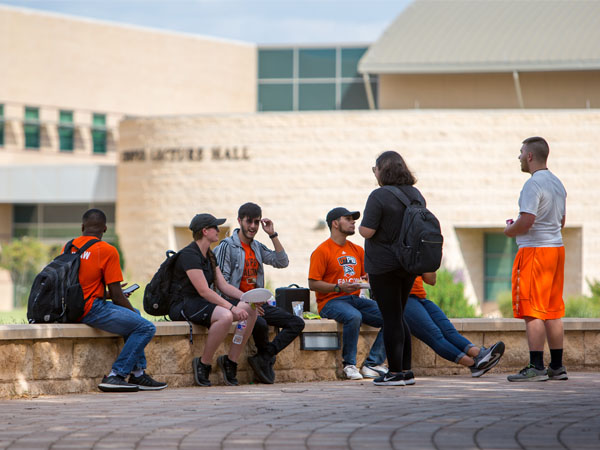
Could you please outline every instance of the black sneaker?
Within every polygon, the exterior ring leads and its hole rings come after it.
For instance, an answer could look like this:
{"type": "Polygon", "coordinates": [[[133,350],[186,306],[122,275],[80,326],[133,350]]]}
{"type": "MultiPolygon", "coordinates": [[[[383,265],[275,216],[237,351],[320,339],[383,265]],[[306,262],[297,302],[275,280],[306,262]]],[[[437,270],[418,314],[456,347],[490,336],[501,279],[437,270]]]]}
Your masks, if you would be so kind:
{"type": "Polygon", "coordinates": [[[505,350],[504,342],[500,341],[488,348],[482,347],[480,352],[477,356],[473,358],[475,362],[473,366],[470,367],[472,377],[479,377],[497,365],[505,350]]]}
{"type": "Polygon", "coordinates": [[[414,385],[415,383],[414,373],[410,370],[404,372],[404,379],[405,385],[414,385]]]}
{"type": "Polygon", "coordinates": [[[550,380],[567,380],[568,378],[567,372],[565,366],[561,366],[561,367],[557,369],[553,369],[550,367],[547,368],[547,373],[549,381],[550,380]]]}
{"type": "Polygon", "coordinates": [[[99,389],[104,392],[135,392],[139,390],[138,385],[129,383],[126,381],[124,377],[117,375],[107,376],[103,377],[102,382],[98,386],[99,389]]]}
{"type": "Polygon", "coordinates": [[[266,354],[258,353],[257,354],[248,358],[248,362],[250,366],[254,372],[259,381],[266,384],[274,384],[274,373],[272,378],[271,371],[270,363],[272,358],[266,354]]]}
{"type": "MultiPolygon", "coordinates": [[[[391,372],[386,373],[386,374],[374,379],[372,384],[379,386],[405,386],[405,373],[401,372],[393,373],[391,372]]],[[[413,378],[414,381],[414,375],[413,378]]]]}
{"type": "Polygon", "coordinates": [[[211,381],[210,383],[209,377],[211,370],[212,366],[204,364],[200,361],[200,358],[193,358],[193,372],[195,381],[197,385],[202,386],[211,386],[211,381]]]}
{"type": "Polygon", "coordinates": [[[167,387],[167,383],[157,381],[147,374],[143,373],[140,377],[136,377],[132,373],[129,378],[129,383],[133,384],[138,386],[139,390],[161,390],[167,387]]]}
{"type": "Polygon", "coordinates": [[[238,381],[236,377],[237,371],[237,364],[229,359],[227,355],[222,355],[217,358],[217,362],[222,372],[225,384],[232,386],[237,386],[239,385],[238,381]]]}

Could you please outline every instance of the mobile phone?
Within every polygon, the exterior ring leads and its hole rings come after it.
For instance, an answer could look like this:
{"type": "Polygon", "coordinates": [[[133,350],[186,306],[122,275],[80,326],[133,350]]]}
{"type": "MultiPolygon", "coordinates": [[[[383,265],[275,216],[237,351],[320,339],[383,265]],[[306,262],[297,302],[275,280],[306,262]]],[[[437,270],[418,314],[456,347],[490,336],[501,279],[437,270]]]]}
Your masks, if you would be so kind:
{"type": "Polygon", "coordinates": [[[135,290],[139,289],[140,286],[138,284],[134,284],[124,289],[123,292],[125,294],[130,294],[134,292],[135,290]]]}

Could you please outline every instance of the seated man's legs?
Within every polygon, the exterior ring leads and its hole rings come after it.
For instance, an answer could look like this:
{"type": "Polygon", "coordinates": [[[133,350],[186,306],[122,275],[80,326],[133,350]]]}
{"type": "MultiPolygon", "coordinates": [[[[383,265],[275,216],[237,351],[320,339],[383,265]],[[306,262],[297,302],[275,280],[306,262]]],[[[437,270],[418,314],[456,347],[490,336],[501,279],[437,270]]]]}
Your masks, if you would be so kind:
{"type": "Polygon", "coordinates": [[[474,345],[458,334],[455,328],[435,303],[425,299],[420,299],[411,295],[408,299],[405,310],[404,315],[412,334],[434,350],[440,356],[449,361],[457,363],[466,355],[469,349],[474,345]],[[460,337],[452,336],[450,328],[460,337]],[[447,338],[449,335],[453,337],[453,340],[447,338]]]}
{"type": "MultiPolygon", "coordinates": [[[[96,328],[123,336],[125,340],[124,346],[114,363],[111,372],[124,379],[131,373],[135,371],[135,378],[140,379],[146,367],[146,362],[144,350],[147,345],[155,334],[155,326],[149,321],[141,317],[139,313],[117,305],[112,302],[97,298],[88,314],[83,318],[81,322],[96,328]]],[[[140,386],[141,389],[163,389],[167,384],[155,382],[147,377],[153,386],[140,386]]]]}
{"type": "Polygon", "coordinates": [[[275,355],[289,345],[302,331],[305,325],[304,320],[280,308],[268,305],[263,305],[264,315],[258,317],[253,332],[254,341],[257,348],[257,354],[249,358],[250,365],[261,382],[271,384],[274,382],[275,375],[273,370],[273,366],[275,362],[275,355]],[[276,336],[272,342],[268,341],[269,326],[274,326],[280,328],[280,332],[276,336]]]}
{"type": "Polygon", "coordinates": [[[353,306],[362,314],[362,323],[377,328],[381,328],[376,338],[371,347],[369,354],[364,362],[364,366],[373,367],[380,366],[384,363],[386,358],[385,347],[383,337],[383,319],[377,303],[373,300],[364,297],[352,296],[350,303],[353,306]]]}
{"type": "Polygon", "coordinates": [[[342,346],[342,355],[344,368],[353,368],[351,375],[345,373],[349,378],[356,379],[361,379],[362,377],[356,368],[356,360],[357,346],[362,318],[361,312],[354,307],[350,302],[352,296],[343,296],[328,301],[321,310],[320,315],[326,318],[335,320],[343,325],[342,346]]]}

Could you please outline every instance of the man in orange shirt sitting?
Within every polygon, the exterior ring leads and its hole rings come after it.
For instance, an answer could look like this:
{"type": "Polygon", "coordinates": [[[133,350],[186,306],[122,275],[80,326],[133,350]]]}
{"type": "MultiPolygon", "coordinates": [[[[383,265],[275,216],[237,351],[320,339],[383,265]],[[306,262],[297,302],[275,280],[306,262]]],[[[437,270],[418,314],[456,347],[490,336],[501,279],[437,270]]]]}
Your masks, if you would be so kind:
{"type": "Polygon", "coordinates": [[[387,373],[387,369],[383,364],[386,358],[382,329],[380,330],[360,371],[356,368],[356,354],[361,323],[380,328],[384,325],[381,313],[376,302],[360,296],[361,283],[365,282],[364,259],[364,252],[363,248],[348,241],[346,237],[355,234],[355,221],[361,216],[359,211],[351,212],[341,206],[330,211],[327,215],[326,220],[331,232],[330,238],[318,246],[311,256],[309,272],[309,288],[315,291],[319,313],[322,317],[332,319],[343,324],[343,336],[342,353],[345,376],[350,379],[376,378],[387,373]]]}
{"type": "MultiPolygon", "coordinates": [[[[99,385],[99,389],[106,392],[126,392],[142,390],[158,390],[166,388],[167,384],[155,380],[145,373],[146,363],[144,349],[155,334],[155,325],[140,316],[139,311],[135,310],[123,292],[121,284],[123,278],[120,266],[120,259],[116,248],[104,241],[100,241],[91,246],[81,256],[81,262],[79,270],[79,280],[86,300],[83,315],[78,321],[102,330],[124,336],[125,343],[108,376],[105,376],[99,385]],[[105,285],[108,289],[108,295],[105,295],[105,285]],[[107,302],[106,297],[113,300],[107,302]]],[[[72,242],[78,249],[93,239],[101,239],[107,229],[105,213],[98,209],[90,209],[82,217],[82,235],[72,242]]]]}

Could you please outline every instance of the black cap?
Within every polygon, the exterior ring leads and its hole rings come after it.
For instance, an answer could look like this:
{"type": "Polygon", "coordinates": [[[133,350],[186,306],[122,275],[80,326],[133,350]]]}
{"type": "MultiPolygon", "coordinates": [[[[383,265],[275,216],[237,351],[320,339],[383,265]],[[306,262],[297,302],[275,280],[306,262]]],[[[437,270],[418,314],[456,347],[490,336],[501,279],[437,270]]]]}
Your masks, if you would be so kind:
{"type": "Polygon", "coordinates": [[[343,207],[337,207],[328,212],[326,219],[326,222],[331,230],[332,222],[334,220],[336,220],[343,216],[352,216],[353,219],[356,220],[360,217],[360,211],[354,211],[352,212],[347,209],[343,207]]]}
{"type": "Polygon", "coordinates": [[[216,219],[213,215],[206,213],[201,214],[196,214],[189,224],[189,229],[195,232],[199,231],[203,229],[221,225],[225,223],[226,219],[216,219]]]}

